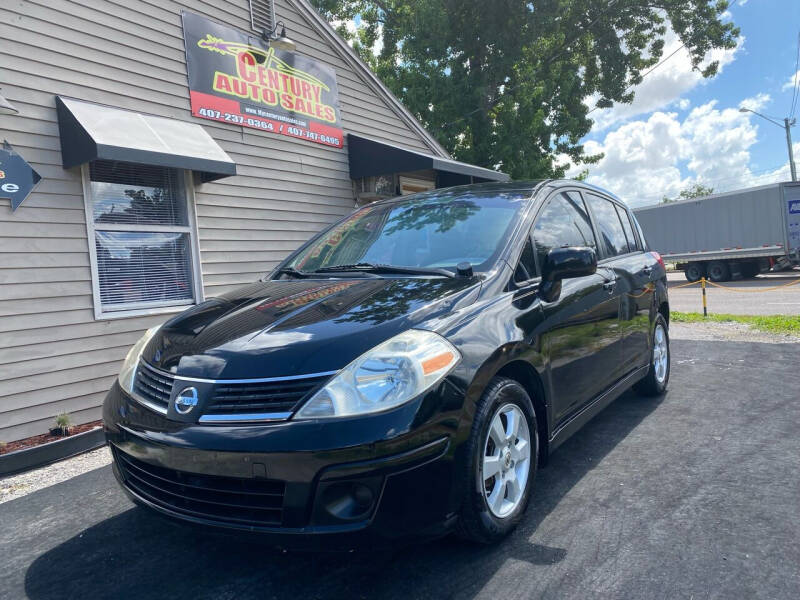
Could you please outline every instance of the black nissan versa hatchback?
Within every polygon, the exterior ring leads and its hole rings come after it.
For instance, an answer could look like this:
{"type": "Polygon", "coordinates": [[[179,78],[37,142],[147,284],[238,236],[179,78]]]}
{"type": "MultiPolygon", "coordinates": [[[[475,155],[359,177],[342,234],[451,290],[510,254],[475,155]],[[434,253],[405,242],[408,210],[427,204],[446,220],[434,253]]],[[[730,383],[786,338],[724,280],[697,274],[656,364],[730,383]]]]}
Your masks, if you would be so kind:
{"type": "Polygon", "coordinates": [[[114,456],[114,471],[125,492],[137,503],[183,521],[273,535],[278,545],[289,539],[359,542],[441,534],[454,530],[478,542],[495,542],[517,525],[535,488],[535,473],[554,449],[631,385],[644,394],[661,394],[669,379],[668,304],[664,264],[656,252],[649,252],[633,213],[611,194],[572,180],[456,187],[379,202],[360,208],[310,240],[260,281],[203,302],[151,330],[132,348],[104,406],[105,431],[114,456]]]}

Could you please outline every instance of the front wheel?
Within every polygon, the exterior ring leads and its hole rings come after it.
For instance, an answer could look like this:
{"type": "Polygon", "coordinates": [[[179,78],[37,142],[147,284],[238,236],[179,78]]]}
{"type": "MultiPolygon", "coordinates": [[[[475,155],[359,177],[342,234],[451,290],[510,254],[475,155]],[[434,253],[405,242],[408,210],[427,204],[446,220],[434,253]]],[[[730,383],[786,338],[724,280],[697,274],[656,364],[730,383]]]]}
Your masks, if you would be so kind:
{"type": "Polygon", "coordinates": [[[464,538],[482,543],[492,543],[501,539],[515,528],[521,519],[527,506],[536,471],[538,452],[538,437],[536,419],[531,400],[524,388],[517,381],[497,376],[490,383],[479,401],[468,442],[468,469],[464,476],[468,478],[468,496],[463,502],[457,532],[464,538]]]}
{"type": "Polygon", "coordinates": [[[647,375],[634,386],[635,390],[641,394],[648,396],[656,396],[662,394],[666,391],[669,378],[671,361],[670,356],[669,338],[666,320],[660,313],[657,317],[652,336],[652,344],[651,359],[647,375]]]}

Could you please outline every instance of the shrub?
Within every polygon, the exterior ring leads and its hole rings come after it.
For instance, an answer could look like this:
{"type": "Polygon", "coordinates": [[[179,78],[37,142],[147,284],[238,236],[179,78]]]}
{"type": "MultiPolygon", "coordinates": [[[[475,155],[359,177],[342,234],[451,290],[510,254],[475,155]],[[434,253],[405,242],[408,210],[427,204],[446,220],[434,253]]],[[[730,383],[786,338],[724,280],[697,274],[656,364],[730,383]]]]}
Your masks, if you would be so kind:
{"type": "Polygon", "coordinates": [[[61,429],[63,435],[68,435],[71,427],[71,419],[68,413],[61,413],[56,417],[55,421],[57,428],[61,429]]]}

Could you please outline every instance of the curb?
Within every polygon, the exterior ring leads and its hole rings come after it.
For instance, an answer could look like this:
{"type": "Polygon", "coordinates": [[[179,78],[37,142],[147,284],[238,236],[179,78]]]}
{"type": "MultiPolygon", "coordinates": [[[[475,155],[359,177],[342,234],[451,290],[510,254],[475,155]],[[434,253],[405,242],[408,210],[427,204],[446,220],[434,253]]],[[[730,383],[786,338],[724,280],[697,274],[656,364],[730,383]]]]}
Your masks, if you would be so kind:
{"type": "Polygon", "coordinates": [[[17,450],[8,454],[0,455],[0,477],[11,475],[36,468],[104,446],[106,442],[103,427],[98,427],[89,431],[29,448],[17,450]]]}

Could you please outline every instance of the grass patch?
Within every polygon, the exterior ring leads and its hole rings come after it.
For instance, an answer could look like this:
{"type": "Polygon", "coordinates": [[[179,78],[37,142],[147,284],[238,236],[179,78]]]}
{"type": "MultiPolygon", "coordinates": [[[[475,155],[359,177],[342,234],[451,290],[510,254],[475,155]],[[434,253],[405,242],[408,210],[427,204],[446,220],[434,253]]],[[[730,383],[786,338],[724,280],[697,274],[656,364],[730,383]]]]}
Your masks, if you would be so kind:
{"type": "Polygon", "coordinates": [[[674,322],[688,323],[699,322],[735,322],[748,324],[759,330],[767,332],[800,336],[800,316],[788,315],[743,315],[721,314],[709,314],[707,318],[696,312],[683,312],[671,311],[670,320],[674,322]]]}

